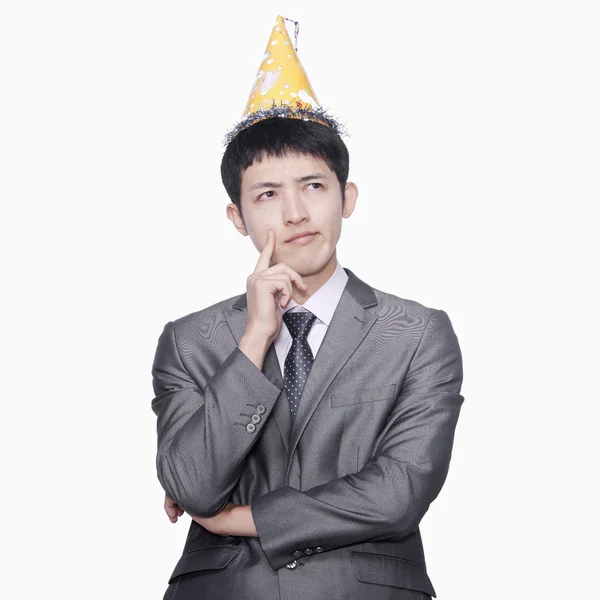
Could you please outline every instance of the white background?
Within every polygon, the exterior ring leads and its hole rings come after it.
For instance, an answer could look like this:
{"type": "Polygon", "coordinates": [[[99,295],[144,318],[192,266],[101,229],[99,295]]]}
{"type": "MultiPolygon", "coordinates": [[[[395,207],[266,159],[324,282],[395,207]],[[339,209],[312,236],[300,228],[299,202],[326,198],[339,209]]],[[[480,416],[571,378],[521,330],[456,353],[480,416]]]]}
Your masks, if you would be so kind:
{"type": "Polygon", "coordinates": [[[598,443],[598,220],[592,217],[600,199],[600,21],[596,2],[301,2],[221,3],[128,1],[31,2],[12,0],[0,7],[0,195],[2,203],[2,478],[4,569],[2,595],[7,598],[160,598],[182,549],[190,520],[187,515],[172,525],[163,509],[164,494],[155,475],[156,418],[151,409],[151,362],[164,323],[241,292],[258,256],[249,238],[241,236],[226,218],[227,197],[218,174],[224,133],[241,115],[277,14],[300,21],[299,55],[321,103],[350,130],[351,178],[360,189],[356,211],[345,223],[337,252],[341,263],[376,288],[448,312],[464,352],[464,398],[448,480],[421,524],[428,569],[439,599],[592,598],[596,592],[598,443]]]}

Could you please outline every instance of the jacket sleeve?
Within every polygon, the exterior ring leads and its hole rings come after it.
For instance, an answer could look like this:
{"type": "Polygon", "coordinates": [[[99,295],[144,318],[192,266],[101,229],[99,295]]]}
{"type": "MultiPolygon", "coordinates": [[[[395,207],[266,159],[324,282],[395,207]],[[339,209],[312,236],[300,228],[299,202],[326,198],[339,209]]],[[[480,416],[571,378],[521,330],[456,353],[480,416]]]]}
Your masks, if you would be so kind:
{"type": "Polygon", "coordinates": [[[269,380],[237,346],[205,384],[204,389],[191,377],[183,361],[177,345],[175,326],[172,321],[166,324],[159,338],[152,369],[152,380],[155,396],[150,405],[157,417],[158,446],[156,460],[157,477],[166,492],[184,510],[193,516],[211,516],[223,509],[242,472],[246,456],[256,442],[282,390],[269,380]],[[252,421],[253,413],[260,417],[257,423],[252,421]]]}
{"type": "Polygon", "coordinates": [[[462,382],[462,359],[459,344],[447,314],[441,310],[434,310],[427,322],[391,415],[376,445],[372,458],[359,471],[304,491],[285,486],[257,498],[250,506],[261,545],[274,571],[294,560],[293,552],[312,547],[317,539],[323,552],[362,542],[399,540],[417,529],[422,518],[441,490],[449,469],[455,429],[464,397],[459,393],[462,382]]]}

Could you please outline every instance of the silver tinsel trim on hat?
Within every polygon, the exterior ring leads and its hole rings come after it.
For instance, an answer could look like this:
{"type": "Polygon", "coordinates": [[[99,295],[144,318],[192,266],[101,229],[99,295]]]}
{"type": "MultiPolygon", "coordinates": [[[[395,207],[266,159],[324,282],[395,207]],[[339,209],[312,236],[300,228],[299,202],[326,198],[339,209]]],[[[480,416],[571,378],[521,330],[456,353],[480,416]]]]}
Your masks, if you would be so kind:
{"type": "Polygon", "coordinates": [[[321,107],[313,108],[305,108],[293,107],[293,105],[279,104],[274,99],[272,106],[267,109],[262,109],[250,114],[240,121],[227,132],[223,141],[223,145],[227,146],[238,133],[257,122],[271,117],[298,118],[320,122],[331,127],[340,136],[349,136],[345,126],[321,107]]]}

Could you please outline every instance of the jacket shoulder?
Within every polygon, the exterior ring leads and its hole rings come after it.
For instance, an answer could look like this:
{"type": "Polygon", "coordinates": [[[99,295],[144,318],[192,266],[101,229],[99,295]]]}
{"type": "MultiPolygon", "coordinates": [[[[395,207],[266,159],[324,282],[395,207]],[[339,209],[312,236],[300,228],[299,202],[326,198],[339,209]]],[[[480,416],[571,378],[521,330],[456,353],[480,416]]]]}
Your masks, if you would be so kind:
{"type": "Polygon", "coordinates": [[[427,306],[415,300],[406,298],[374,288],[372,288],[377,299],[378,304],[385,310],[393,309],[398,310],[420,319],[426,319],[436,312],[436,308],[427,306]]]}
{"type": "Polygon", "coordinates": [[[204,308],[179,317],[173,320],[174,327],[179,331],[184,331],[190,327],[195,327],[199,322],[212,323],[224,319],[224,314],[230,310],[233,305],[244,294],[240,294],[220,301],[204,308]]]}

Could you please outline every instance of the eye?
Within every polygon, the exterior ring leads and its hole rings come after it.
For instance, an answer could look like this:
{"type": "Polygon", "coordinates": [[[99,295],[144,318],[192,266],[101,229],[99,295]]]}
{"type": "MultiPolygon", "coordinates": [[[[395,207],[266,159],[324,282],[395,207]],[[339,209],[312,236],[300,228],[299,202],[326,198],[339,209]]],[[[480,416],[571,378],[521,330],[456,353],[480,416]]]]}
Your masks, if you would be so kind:
{"type": "MultiPolygon", "coordinates": [[[[320,186],[322,189],[323,185],[322,184],[317,182],[312,182],[314,183],[310,183],[309,185],[313,185],[320,186]]],[[[315,189],[317,188],[312,188],[315,189]]]]}
{"type": "MultiPolygon", "coordinates": [[[[259,195],[258,199],[259,199],[266,194],[274,194],[275,192],[271,190],[265,192],[260,195],[259,195]]],[[[273,196],[268,196],[268,198],[271,198],[273,196]]]]}

